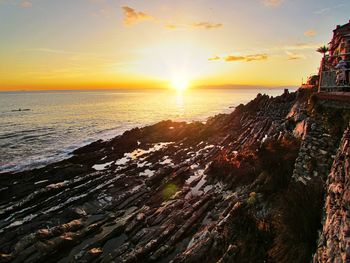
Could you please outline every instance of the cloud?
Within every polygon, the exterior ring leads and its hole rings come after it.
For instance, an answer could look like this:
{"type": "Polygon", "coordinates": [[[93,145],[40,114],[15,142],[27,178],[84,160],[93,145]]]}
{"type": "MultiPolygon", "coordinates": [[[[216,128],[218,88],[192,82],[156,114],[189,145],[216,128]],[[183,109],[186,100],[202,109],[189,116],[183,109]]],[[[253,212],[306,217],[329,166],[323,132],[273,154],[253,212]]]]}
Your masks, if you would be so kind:
{"type": "Polygon", "coordinates": [[[154,17],[147,14],[143,12],[136,11],[136,10],[128,6],[123,6],[122,8],[124,13],[124,17],[123,21],[124,25],[130,26],[143,21],[150,20],[154,20],[154,17]]]}
{"type": "Polygon", "coordinates": [[[210,61],[220,60],[222,58],[218,56],[215,56],[208,59],[210,61]]]}
{"type": "Polygon", "coordinates": [[[33,6],[32,0],[0,0],[0,5],[4,4],[5,5],[12,5],[17,6],[23,8],[29,8],[33,6]]]}
{"type": "Polygon", "coordinates": [[[276,7],[280,6],[283,2],[285,0],[262,0],[262,2],[265,6],[272,7],[276,7]]]}
{"type": "Polygon", "coordinates": [[[213,29],[217,29],[223,27],[223,24],[219,23],[205,22],[197,22],[193,23],[186,24],[170,23],[164,23],[164,27],[167,29],[173,30],[180,29],[195,29],[193,30],[202,29],[209,30],[213,29]]]}
{"type": "Polygon", "coordinates": [[[22,0],[19,4],[20,7],[24,8],[28,8],[32,7],[32,2],[29,0],[22,0]]]}
{"type": "Polygon", "coordinates": [[[342,3],[341,4],[335,5],[331,7],[327,7],[322,9],[316,10],[312,13],[319,15],[321,15],[332,11],[332,10],[346,6],[346,4],[342,3]]]}
{"type": "Polygon", "coordinates": [[[269,57],[265,54],[253,54],[255,55],[238,56],[227,56],[225,59],[226,62],[239,61],[244,61],[248,62],[253,61],[258,61],[265,60],[269,57]]]}
{"type": "Polygon", "coordinates": [[[211,61],[222,60],[226,62],[236,62],[240,61],[244,62],[259,61],[267,60],[268,59],[268,55],[266,54],[254,54],[250,55],[244,55],[240,56],[232,55],[228,55],[224,57],[215,56],[211,58],[207,59],[211,61]]]}
{"type": "Polygon", "coordinates": [[[173,21],[165,20],[160,19],[146,13],[135,10],[135,9],[128,6],[124,6],[122,7],[124,15],[123,21],[124,25],[129,26],[145,21],[151,21],[155,23],[163,25],[164,28],[172,30],[179,29],[207,29],[205,30],[215,29],[223,27],[223,23],[214,23],[206,21],[189,23],[177,23],[173,21]]]}
{"type": "Polygon", "coordinates": [[[202,22],[197,22],[199,23],[193,23],[191,26],[196,29],[214,29],[219,28],[223,26],[223,24],[219,23],[202,22]]]}
{"type": "Polygon", "coordinates": [[[286,51],[287,57],[288,55],[288,60],[293,60],[304,59],[306,58],[303,54],[291,52],[292,51],[286,51]]]}
{"type": "Polygon", "coordinates": [[[231,62],[240,61],[244,61],[245,59],[245,57],[243,56],[237,56],[229,55],[223,58],[225,62],[231,62]]]}
{"type": "Polygon", "coordinates": [[[166,23],[165,25],[164,23],[164,27],[171,30],[174,30],[179,28],[179,25],[174,24],[170,24],[166,23]]]}
{"type": "Polygon", "coordinates": [[[313,29],[310,29],[304,32],[304,36],[311,37],[312,37],[316,36],[317,32],[313,29]]]}

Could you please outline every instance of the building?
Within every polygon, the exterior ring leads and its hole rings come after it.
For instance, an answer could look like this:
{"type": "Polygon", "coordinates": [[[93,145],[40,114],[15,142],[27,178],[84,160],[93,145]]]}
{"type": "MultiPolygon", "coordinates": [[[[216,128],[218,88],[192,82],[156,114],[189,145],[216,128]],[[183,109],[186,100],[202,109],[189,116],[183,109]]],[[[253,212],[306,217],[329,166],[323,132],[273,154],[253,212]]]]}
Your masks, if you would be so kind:
{"type": "Polygon", "coordinates": [[[333,29],[333,36],[331,41],[328,47],[328,55],[325,55],[321,62],[319,73],[320,78],[319,85],[319,92],[346,91],[350,91],[350,82],[349,84],[350,76],[349,77],[350,69],[350,19],[347,24],[341,25],[343,26],[338,25],[334,31],[333,29]]]}
{"type": "Polygon", "coordinates": [[[304,89],[312,89],[316,88],[317,89],[319,85],[318,84],[319,79],[319,75],[312,75],[308,77],[305,83],[302,83],[301,88],[304,89]]]}
{"type": "Polygon", "coordinates": [[[336,29],[333,32],[333,37],[330,43],[329,44],[329,55],[332,56],[336,56],[344,54],[344,59],[349,59],[350,57],[350,19],[348,23],[342,26],[338,25],[336,29]]]}

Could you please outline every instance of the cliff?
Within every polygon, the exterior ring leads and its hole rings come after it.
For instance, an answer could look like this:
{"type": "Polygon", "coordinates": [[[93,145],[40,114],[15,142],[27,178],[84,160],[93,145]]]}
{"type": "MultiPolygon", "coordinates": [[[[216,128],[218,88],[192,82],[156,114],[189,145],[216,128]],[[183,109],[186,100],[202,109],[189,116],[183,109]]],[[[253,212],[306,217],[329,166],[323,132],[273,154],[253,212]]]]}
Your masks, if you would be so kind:
{"type": "Polygon", "coordinates": [[[325,217],[323,228],[320,238],[317,252],[314,258],[314,262],[348,262],[350,258],[350,189],[350,131],[348,128],[344,133],[342,140],[327,180],[326,188],[325,217]]]}
{"type": "MultiPolygon", "coordinates": [[[[324,186],[348,118],[343,109],[329,109],[314,97],[310,91],[300,90],[294,93],[287,93],[275,98],[260,94],[246,105],[240,105],[230,114],[221,114],[209,119],[206,123],[179,123],[164,121],[148,127],[133,129],[108,141],[98,141],[75,151],[71,158],[39,169],[11,174],[1,174],[0,207],[0,260],[7,262],[190,262],[309,262],[316,250],[321,226],[324,201],[324,186]]],[[[328,243],[320,242],[317,255],[325,254],[329,258],[328,243]]],[[[327,231],[330,222],[327,218],[321,241],[331,239],[327,231]]],[[[327,217],[339,207],[328,207],[328,201],[326,205],[327,217]]],[[[344,229],[335,227],[334,232],[344,229]]],[[[339,152],[335,160],[341,159],[339,152]]],[[[330,177],[335,173],[334,165],[330,177]]],[[[331,202],[342,202],[337,199],[331,202]]]]}

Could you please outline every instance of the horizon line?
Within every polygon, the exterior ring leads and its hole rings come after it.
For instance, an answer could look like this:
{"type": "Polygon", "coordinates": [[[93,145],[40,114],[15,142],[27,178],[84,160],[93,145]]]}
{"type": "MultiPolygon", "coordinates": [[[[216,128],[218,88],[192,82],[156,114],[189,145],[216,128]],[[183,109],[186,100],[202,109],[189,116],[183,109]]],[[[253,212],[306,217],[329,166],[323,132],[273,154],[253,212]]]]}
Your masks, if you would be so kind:
{"type": "MultiPolygon", "coordinates": [[[[77,87],[79,88],[71,87],[61,87],[63,88],[56,87],[52,88],[46,87],[41,88],[26,88],[4,89],[0,88],[0,92],[21,92],[44,91],[96,91],[119,90],[170,90],[173,88],[163,87],[105,87],[101,88],[97,87],[77,87]]],[[[252,89],[259,89],[257,88],[266,89],[272,89],[293,88],[297,88],[300,86],[296,85],[257,85],[241,84],[243,85],[237,84],[224,84],[220,85],[199,85],[188,88],[189,90],[194,89],[252,89]]]]}

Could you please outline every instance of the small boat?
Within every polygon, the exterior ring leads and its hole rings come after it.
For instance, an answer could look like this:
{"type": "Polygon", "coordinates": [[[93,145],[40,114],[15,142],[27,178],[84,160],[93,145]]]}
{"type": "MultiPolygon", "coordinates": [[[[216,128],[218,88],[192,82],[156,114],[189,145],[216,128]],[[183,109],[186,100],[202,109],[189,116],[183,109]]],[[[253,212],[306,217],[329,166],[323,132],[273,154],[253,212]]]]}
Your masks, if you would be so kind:
{"type": "Polygon", "coordinates": [[[30,111],[30,109],[23,109],[19,108],[19,109],[12,110],[12,112],[17,112],[26,111],[30,111]]]}

